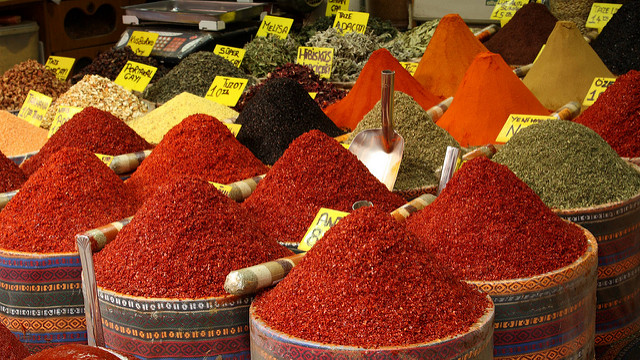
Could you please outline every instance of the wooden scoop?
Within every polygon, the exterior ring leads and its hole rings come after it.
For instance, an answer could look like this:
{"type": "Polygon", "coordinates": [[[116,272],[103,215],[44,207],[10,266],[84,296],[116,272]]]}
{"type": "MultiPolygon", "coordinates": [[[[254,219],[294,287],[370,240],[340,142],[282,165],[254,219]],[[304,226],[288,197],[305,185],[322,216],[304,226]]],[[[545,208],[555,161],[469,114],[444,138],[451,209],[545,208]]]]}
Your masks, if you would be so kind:
{"type": "Polygon", "coordinates": [[[393,190],[403,153],[404,147],[404,139],[394,130],[392,121],[393,111],[394,78],[395,72],[390,70],[382,70],[381,96],[382,114],[382,128],[365,130],[357,134],[350,145],[349,149],[369,170],[376,178],[386,185],[389,190],[393,190]]]}

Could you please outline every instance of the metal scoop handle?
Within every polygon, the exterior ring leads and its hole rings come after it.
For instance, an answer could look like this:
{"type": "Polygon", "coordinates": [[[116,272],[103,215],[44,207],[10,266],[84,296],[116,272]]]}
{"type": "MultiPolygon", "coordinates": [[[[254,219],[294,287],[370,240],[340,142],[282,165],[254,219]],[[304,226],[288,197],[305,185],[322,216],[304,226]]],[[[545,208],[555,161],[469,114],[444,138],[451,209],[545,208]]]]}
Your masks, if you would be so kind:
{"type": "Polygon", "coordinates": [[[383,70],[381,74],[381,99],[383,142],[385,152],[390,153],[393,147],[394,132],[393,123],[393,110],[394,88],[394,80],[395,72],[391,70],[383,70]]]}

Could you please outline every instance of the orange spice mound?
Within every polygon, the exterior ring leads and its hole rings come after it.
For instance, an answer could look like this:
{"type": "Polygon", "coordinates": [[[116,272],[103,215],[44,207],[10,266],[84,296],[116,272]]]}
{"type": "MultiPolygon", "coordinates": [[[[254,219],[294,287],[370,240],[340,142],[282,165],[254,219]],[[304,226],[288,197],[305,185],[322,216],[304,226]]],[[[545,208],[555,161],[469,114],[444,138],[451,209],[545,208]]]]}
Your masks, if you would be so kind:
{"type": "Polygon", "coordinates": [[[449,14],[441,19],[423,55],[414,75],[415,79],[426,89],[437,96],[448,97],[453,96],[462,80],[465,73],[476,55],[489,50],[475,37],[463,20],[458,14],[449,14]]]}
{"type": "Polygon", "coordinates": [[[422,87],[398,61],[393,56],[387,49],[380,49],[373,52],[360,74],[355,84],[346,97],[324,109],[325,114],[339,127],[353,130],[362,119],[375,105],[381,99],[381,70],[387,70],[395,71],[394,89],[410,95],[423,109],[427,110],[442,100],[422,87]]]}
{"type": "Polygon", "coordinates": [[[466,73],[450,107],[435,124],[447,130],[462,146],[477,146],[495,142],[496,138],[510,114],[549,115],[550,111],[546,109],[526,87],[513,72],[500,55],[488,52],[484,52],[476,56],[466,73]]]}

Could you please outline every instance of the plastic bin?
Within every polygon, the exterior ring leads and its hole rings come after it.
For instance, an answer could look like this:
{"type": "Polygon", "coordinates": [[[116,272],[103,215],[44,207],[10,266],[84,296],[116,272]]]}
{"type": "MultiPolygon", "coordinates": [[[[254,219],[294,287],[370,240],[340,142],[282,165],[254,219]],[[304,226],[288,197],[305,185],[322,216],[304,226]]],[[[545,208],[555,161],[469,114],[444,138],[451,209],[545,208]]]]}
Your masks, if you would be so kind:
{"type": "Polygon", "coordinates": [[[38,46],[39,38],[38,34],[39,26],[35,21],[23,21],[20,25],[0,26],[0,73],[3,73],[14,65],[21,62],[31,59],[38,60],[38,46]]]}

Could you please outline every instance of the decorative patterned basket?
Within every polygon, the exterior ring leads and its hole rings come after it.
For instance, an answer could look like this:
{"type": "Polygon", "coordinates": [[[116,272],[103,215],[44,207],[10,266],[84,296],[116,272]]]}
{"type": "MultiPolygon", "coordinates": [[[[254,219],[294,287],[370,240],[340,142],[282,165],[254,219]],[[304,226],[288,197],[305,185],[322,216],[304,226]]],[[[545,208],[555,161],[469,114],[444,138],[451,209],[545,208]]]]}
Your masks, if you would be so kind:
{"type": "Polygon", "coordinates": [[[239,359],[250,359],[248,313],[253,297],[244,297],[228,296],[199,299],[162,299],[137,297],[120,294],[98,287],[98,297],[106,346],[117,351],[134,355],[142,359],[239,359]]]}
{"type": "Polygon", "coordinates": [[[466,333],[426,343],[402,347],[385,347],[374,349],[367,349],[356,347],[333,345],[302,340],[271,328],[255,315],[253,306],[250,310],[251,357],[255,360],[279,359],[288,360],[353,359],[374,359],[378,360],[393,359],[431,359],[435,360],[448,359],[492,359],[492,345],[494,310],[493,303],[485,312],[485,313],[471,329],[466,333]]]}
{"type": "Polygon", "coordinates": [[[495,306],[494,351],[494,358],[500,359],[594,359],[594,351],[596,276],[598,246],[594,237],[585,229],[588,245],[586,252],[572,264],[551,272],[529,278],[495,281],[466,281],[471,285],[491,296],[495,306]]]}
{"type": "Polygon", "coordinates": [[[87,338],[81,280],[81,263],[77,253],[58,253],[44,254],[19,252],[0,249],[0,321],[20,339],[31,352],[38,352],[46,348],[64,344],[87,344],[87,338]]]}

